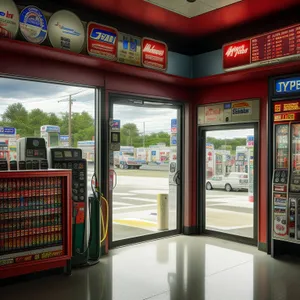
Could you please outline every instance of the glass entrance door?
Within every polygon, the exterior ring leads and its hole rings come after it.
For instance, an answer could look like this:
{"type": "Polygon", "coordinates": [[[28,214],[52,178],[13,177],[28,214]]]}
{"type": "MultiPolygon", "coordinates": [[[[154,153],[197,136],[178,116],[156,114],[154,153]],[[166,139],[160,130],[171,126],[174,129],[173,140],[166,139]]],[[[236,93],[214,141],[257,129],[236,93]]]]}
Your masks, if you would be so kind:
{"type": "Polygon", "coordinates": [[[180,189],[180,134],[181,108],[163,103],[140,100],[133,103],[124,99],[113,100],[112,119],[120,121],[120,135],[121,146],[119,151],[113,151],[113,162],[110,166],[110,170],[115,174],[114,187],[111,192],[112,214],[112,234],[111,238],[113,245],[118,245],[159,236],[178,231],[180,222],[178,205],[180,189]]]}
{"type": "Polygon", "coordinates": [[[203,142],[204,140],[203,160],[202,160],[205,170],[203,173],[204,197],[204,230],[248,239],[255,240],[257,235],[256,232],[256,174],[255,170],[256,160],[256,132],[254,126],[248,126],[243,129],[239,126],[230,126],[221,130],[217,130],[208,128],[202,131],[203,142]]]}

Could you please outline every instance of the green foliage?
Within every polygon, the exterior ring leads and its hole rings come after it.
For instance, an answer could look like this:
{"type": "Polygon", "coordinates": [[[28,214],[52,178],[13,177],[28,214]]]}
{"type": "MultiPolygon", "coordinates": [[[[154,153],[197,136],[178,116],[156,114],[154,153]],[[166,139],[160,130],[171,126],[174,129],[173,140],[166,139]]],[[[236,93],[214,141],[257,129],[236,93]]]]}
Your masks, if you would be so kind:
{"type": "Polygon", "coordinates": [[[235,153],[236,147],[239,146],[246,146],[246,138],[241,138],[223,139],[218,139],[211,137],[207,137],[207,143],[209,143],[213,144],[215,149],[218,150],[229,150],[233,153],[235,153]]]}
{"type": "Polygon", "coordinates": [[[149,147],[151,145],[156,145],[160,143],[165,143],[168,147],[170,144],[170,135],[166,132],[152,133],[144,136],[143,133],[140,133],[135,123],[128,123],[123,125],[120,131],[121,133],[121,145],[124,146],[132,146],[137,147],[135,148],[142,147],[145,143],[145,147],[149,147]]]}
{"type": "MultiPolygon", "coordinates": [[[[14,103],[16,104],[9,105],[2,116],[1,126],[13,127],[17,129],[17,133],[22,137],[29,136],[40,136],[40,127],[43,125],[55,125],[60,127],[62,135],[68,135],[68,127],[69,117],[68,113],[61,113],[59,116],[54,113],[46,113],[40,109],[36,108],[28,112],[24,106],[20,103],[14,103]]],[[[77,146],[77,142],[81,140],[91,140],[94,135],[94,119],[86,112],[84,111],[80,113],[72,113],[72,144],[77,146]]]]}

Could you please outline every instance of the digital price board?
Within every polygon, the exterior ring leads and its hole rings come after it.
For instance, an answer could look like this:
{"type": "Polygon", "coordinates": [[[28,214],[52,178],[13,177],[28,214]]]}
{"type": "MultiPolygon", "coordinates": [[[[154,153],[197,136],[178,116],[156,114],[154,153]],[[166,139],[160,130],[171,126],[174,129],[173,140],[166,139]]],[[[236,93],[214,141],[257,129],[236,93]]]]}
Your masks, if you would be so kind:
{"type": "Polygon", "coordinates": [[[242,46],[240,41],[224,45],[223,50],[223,66],[226,71],[231,71],[248,68],[257,67],[268,64],[272,64],[291,60],[300,60],[300,24],[292,26],[251,38],[242,41],[242,46]]]}

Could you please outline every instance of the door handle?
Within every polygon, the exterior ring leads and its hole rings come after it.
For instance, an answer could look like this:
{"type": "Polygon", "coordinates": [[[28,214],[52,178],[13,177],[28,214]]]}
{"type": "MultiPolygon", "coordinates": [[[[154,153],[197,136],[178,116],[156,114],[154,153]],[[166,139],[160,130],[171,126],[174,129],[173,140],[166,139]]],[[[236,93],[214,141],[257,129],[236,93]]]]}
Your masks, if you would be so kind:
{"type": "Polygon", "coordinates": [[[180,185],[181,181],[181,175],[180,177],[181,173],[179,169],[175,174],[173,178],[173,181],[177,184],[175,185],[180,185]]]}

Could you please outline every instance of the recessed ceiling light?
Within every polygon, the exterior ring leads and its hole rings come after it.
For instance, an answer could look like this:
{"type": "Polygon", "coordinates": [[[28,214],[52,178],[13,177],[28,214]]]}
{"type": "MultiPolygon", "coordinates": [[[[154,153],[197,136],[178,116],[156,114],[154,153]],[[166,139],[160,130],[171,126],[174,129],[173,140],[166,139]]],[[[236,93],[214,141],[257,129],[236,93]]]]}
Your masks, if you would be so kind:
{"type": "Polygon", "coordinates": [[[197,0],[188,0],[186,1],[192,3],[196,1],[197,0]]]}

